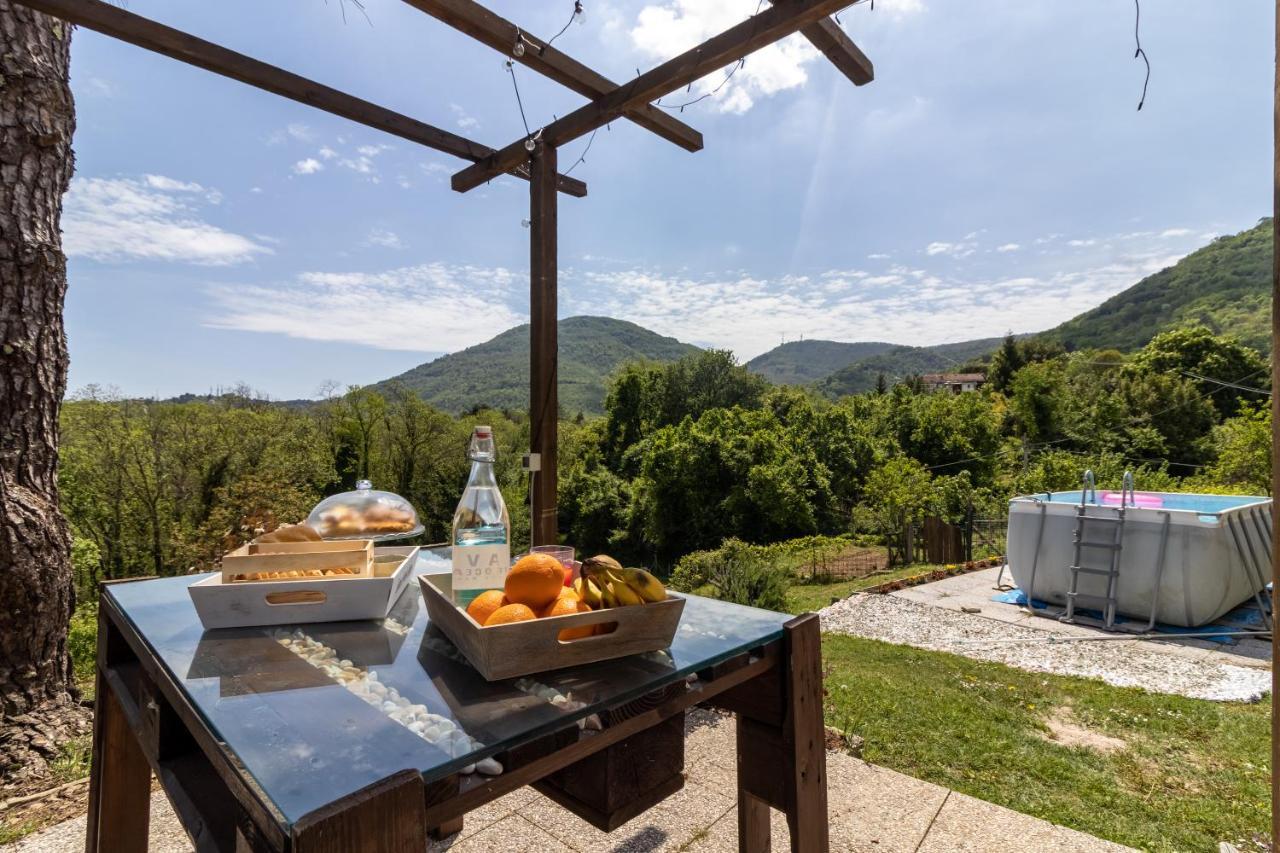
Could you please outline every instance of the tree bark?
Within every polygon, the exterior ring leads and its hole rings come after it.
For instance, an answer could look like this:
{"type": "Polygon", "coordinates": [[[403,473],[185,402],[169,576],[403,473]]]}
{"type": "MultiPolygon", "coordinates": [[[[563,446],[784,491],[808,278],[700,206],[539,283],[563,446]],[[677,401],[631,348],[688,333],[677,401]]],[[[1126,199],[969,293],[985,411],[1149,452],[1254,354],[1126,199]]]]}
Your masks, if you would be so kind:
{"type": "Polygon", "coordinates": [[[60,511],[57,481],[59,411],[65,389],[68,357],[63,321],[63,305],[67,282],[60,228],[61,204],[73,170],[74,106],[69,84],[70,25],[5,0],[0,0],[0,527],[0,780],[38,771],[57,750],[56,739],[77,711],[66,635],[74,601],[68,528],[60,511]]]}

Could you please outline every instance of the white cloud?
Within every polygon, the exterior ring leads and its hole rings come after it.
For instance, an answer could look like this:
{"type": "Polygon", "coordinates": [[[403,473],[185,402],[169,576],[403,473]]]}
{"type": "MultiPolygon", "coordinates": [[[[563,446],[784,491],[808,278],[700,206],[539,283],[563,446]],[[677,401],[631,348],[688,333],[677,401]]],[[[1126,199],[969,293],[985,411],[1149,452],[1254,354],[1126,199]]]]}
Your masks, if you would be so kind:
{"type": "Polygon", "coordinates": [[[364,175],[370,176],[370,180],[378,183],[377,171],[374,160],[377,156],[393,147],[388,145],[361,145],[356,150],[356,157],[345,157],[339,160],[339,164],[343,167],[364,175]]]}
{"type": "Polygon", "coordinates": [[[268,145],[280,145],[290,141],[301,142],[312,142],[315,138],[315,131],[307,125],[300,123],[291,123],[283,129],[273,132],[268,138],[268,145]]]}
{"type": "Polygon", "coordinates": [[[1160,238],[1171,238],[1188,236],[1194,233],[1192,229],[1186,228],[1169,228],[1160,233],[1160,238]]]}
{"type": "Polygon", "coordinates": [[[307,175],[314,174],[324,169],[324,165],[320,161],[313,158],[306,158],[295,163],[293,167],[293,173],[300,175],[307,175]]]}
{"type": "Polygon", "coordinates": [[[948,242],[931,242],[924,250],[928,256],[946,255],[958,259],[967,257],[973,254],[976,250],[977,243],[972,240],[973,234],[969,234],[965,241],[952,243],[948,242]]]}
{"type": "Polygon", "coordinates": [[[1090,238],[1091,239],[1073,239],[1066,242],[1068,246],[1077,248],[1095,246],[1098,240],[1090,238]]]}
{"type": "MultiPolygon", "coordinates": [[[[630,34],[633,45],[644,55],[657,61],[664,61],[741,22],[744,18],[744,7],[735,0],[673,0],[660,4],[647,5],[640,10],[630,34]]],[[[804,85],[808,77],[805,67],[821,55],[802,36],[794,35],[759,50],[747,57],[745,64],[709,99],[721,112],[744,113],[754,105],[756,99],[804,85]]],[[[665,102],[682,103],[710,92],[723,82],[730,67],[715,72],[694,83],[690,91],[681,90],[665,97],[665,102]]]]}
{"type": "Polygon", "coordinates": [[[219,312],[205,323],[211,327],[287,335],[294,338],[362,344],[380,349],[425,352],[455,351],[491,338],[498,331],[527,321],[526,312],[517,301],[527,289],[527,276],[499,268],[428,264],[373,273],[304,272],[291,282],[270,286],[248,284],[221,286],[210,290],[219,312]],[[289,311],[263,310],[272,305],[289,305],[289,311]]]}
{"type": "Polygon", "coordinates": [[[456,123],[458,127],[464,130],[472,130],[480,127],[480,122],[475,117],[471,115],[460,105],[456,103],[451,103],[450,107],[456,118],[456,123]]]}
{"type": "Polygon", "coordinates": [[[330,160],[339,156],[335,150],[327,146],[324,146],[317,152],[319,157],[324,160],[330,160]]]}
{"type": "Polygon", "coordinates": [[[562,273],[562,309],[566,314],[591,313],[619,317],[692,343],[729,348],[746,360],[781,340],[803,337],[846,341],[881,340],[920,345],[1043,330],[1090,308],[1177,260],[1180,255],[1154,252],[1124,255],[1099,265],[1019,276],[952,277],[921,269],[901,269],[882,276],[855,276],[851,272],[831,271],[812,280],[800,277],[770,280],[744,274],[692,276],[637,269],[562,273]]]}
{"type": "Polygon", "coordinates": [[[1022,247],[1019,244],[1011,242],[997,247],[995,251],[1002,253],[1007,253],[1017,251],[1022,247]]]}
{"type": "Polygon", "coordinates": [[[91,77],[87,82],[87,88],[90,94],[106,98],[113,98],[117,92],[116,86],[111,82],[103,78],[97,77],[91,77]]]}
{"type": "Polygon", "coordinates": [[[377,228],[372,228],[362,245],[366,247],[375,247],[395,249],[402,249],[406,247],[397,233],[389,230],[377,228]]]}
{"type": "Polygon", "coordinates": [[[185,182],[159,175],[147,175],[140,179],[74,178],[66,199],[63,216],[64,244],[68,255],[107,262],[138,259],[172,261],[209,265],[225,265],[245,262],[262,253],[271,253],[270,249],[251,239],[225,230],[202,220],[199,216],[200,204],[215,204],[221,195],[196,183],[185,182]]]}
{"type": "Polygon", "coordinates": [[[874,253],[867,255],[867,258],[873,260],[884,260],[889,259],[891,255],[883,253],[874,253]]]}

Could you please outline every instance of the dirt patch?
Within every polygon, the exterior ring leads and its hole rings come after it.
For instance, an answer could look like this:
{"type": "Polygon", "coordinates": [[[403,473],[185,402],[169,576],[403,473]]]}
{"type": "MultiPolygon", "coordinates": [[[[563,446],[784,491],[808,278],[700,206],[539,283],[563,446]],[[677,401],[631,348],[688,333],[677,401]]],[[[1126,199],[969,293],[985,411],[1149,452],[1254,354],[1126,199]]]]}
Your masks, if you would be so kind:
{"type": "Polygon", "coordinates": [[[1125,749],[1128,745],[1126,741],[1089,728],[1080,723],[1067,708],[1058,708],[1044,721],[1049,730],[1048,739],[1063,746],[1078,748],[1083,747],[1102,753],[1110,753],[1125,749]]]}

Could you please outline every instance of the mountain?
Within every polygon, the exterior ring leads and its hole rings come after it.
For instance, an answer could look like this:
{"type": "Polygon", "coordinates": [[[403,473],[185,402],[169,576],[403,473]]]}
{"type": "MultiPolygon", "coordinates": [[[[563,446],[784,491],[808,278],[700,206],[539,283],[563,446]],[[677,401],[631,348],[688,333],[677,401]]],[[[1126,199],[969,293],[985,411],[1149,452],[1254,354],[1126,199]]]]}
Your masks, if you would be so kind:
{"type": "Polygon", "coordinates": [[[849,343],[821,340],[802,340],[785,343],[748,361],[744,366],[749,370],[760,375],[777,384],[798,385],[815,382],[856,361],[893,349],[895,344],[883,342],[865,342],[849,343]]]}
{"type": "MultiPolygon", "coordinates": [[[[529,326],[525,324],[508,330],[486,342],[441,357],[377,384],[375,388],[385,391],[392,383],[401,383],[438,408],[455,413],[480,405],[527,410],[529,391],[529,326]]],[[[607,376],[623,363],[636,360],[673,361],[698,349],[632,323],[604,317],[578,316],[559,321],[559,375],[558,398],[562,413],[602,414],[607,376]]]]}
{"type": "Polygon", "coordinates": [[[1263,352],[1270,351],[1270,303],[1273,242],[1271,219],[1265,218],[1252,228],[1234,235],[1219,237],[1175,264],[1148,277],[1096,307],[1039,336],[1058,341],[1069,349],[1116,349],[1127,351],[1139,349],[1160,332],[1172,328],[1199,323],[1220,334],[1228,334],[1263,352]]]}
{"type": "Polygon", "coordinates": [[[984,357],[999,346],[1002,339],[998,337],[925,347],[898,346],[859,360],[833,373],[815,384],[816,390],[832,398],[874,390],[881,374],[890,385],[911,375],[925,373],[954,371],[964,363],[984,357]]]}

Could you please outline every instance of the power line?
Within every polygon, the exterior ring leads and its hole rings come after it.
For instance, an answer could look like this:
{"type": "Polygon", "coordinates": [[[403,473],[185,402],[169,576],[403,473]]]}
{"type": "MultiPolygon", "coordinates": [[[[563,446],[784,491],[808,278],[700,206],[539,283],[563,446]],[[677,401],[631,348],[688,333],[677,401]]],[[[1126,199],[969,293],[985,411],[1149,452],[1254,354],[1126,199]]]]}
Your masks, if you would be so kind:
{"type": "Polygon", "coordinates": [[[1198,374],[1191,371],[1182,370],[1181,374],[1203,381],[1213,383],[1218,385],[1252,393],[1271,396],[1271,392],[1263,389],[1254,388],[1231,382],[1227,382],[1198,374]]]}

